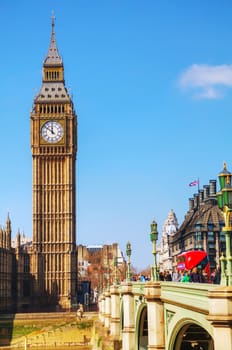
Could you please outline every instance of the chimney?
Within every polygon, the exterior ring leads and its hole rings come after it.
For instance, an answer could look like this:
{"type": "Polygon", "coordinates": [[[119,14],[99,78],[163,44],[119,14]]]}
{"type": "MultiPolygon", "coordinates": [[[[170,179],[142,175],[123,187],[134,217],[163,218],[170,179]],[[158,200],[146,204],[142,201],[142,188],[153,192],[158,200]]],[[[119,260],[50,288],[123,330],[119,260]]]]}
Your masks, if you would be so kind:
{"type": "Polygon", "coordinates": [[[204,194],[203,190],[199,190],[199,201],[200,205],[202,202],[203,204],[204,194]]]}
{"type": "Polygon", "coordinates": [[[204,185],[203,188],[204,196],[204,200],[207,200],[209,198],[210,186],[208,185],[204,185]]]}
{"type": "Polygon", "coordinates": [[[216,180],[211,180],[209,181],[210,185],[210,197],[215,197],[216,193],[216,180]]]}
{"type": "Polygon", "coordinates": [[[193,210],[194,208],[194,199],[193,198],[189,198],[189,211],[193,210]]]}
{"type": "Polygon", "coordinates": [[[194,208],[198,208],[199,200],[199,195],[198,194],[194,194],[194,208]]]}

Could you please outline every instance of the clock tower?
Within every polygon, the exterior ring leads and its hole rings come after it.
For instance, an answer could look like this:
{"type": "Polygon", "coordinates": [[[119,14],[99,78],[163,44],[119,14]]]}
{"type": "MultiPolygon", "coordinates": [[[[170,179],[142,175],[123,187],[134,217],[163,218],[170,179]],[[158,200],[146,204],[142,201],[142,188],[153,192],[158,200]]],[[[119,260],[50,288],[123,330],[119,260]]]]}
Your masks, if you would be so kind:
{"type": "Polygon", "coordinates": [[[56,45],[54,16],[52,18],[52,30],[50,44],[47,55],[43,63],[43,72],[42,83],[39,94],[35,97],[31,114],[31,139],[33,183],[33,258],[32,267],[34,304],[46,305],[68,309],[76,302],[77,284],[77,260],[76,237],[76,172],[75,168],[77,147],[77,119],[72,100],[65,85],[63,62],[56,45]]]}

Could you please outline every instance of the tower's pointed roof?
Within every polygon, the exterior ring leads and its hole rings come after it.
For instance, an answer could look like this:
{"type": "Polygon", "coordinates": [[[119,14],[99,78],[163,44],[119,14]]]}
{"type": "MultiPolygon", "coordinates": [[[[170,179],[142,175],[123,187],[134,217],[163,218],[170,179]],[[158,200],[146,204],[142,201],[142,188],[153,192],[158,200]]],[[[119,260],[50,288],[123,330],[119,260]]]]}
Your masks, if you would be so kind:
{"type": "Polygon", "coordinates": [[[44,66],[51,65],[63,65],[62,59],[59,54],[56,43],[55,32],[55,28],[54,30],[55,24],[55,18],[53,13],[52,18],[52,29],[50,45],[48,51],[47,55],[44,61],[44,66]]]}
{"type": "Polygon", "coordinates": [[[169,235],[173,235],[178,229],[178,221],[175,213],[172,208],[167,217],[167,218],[164,223],[163,227],[163,231],[162,235],[164,236],[168,234],[169,235]]]}

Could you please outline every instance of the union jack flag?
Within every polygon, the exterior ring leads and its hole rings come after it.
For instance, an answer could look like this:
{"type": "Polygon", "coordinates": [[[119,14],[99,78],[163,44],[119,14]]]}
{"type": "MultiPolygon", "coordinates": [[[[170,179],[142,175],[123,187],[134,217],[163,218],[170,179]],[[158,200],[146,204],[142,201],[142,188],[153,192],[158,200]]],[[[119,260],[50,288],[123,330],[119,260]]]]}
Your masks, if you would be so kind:
{"type": "Polygon", "coordinates": [[[190,187],[195,186],[199,184],[199,181],[197,180],[195,180],[190,183],[189,184],[190,187]]]}

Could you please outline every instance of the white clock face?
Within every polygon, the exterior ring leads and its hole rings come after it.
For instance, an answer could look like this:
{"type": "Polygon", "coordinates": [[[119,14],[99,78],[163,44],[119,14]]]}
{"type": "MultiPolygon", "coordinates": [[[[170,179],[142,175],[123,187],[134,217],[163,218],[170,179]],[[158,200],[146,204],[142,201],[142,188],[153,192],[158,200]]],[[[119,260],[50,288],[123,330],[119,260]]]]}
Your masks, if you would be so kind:
{"type": "Polygon", "coordinates": [[[41,134],[44,140],[50,143],[55,143],[59,142],[62,138],[64,134],[64,131],[62,126],[59,122],[55,121],[48,121],[42,126],[41,130],[41,134]]]}

